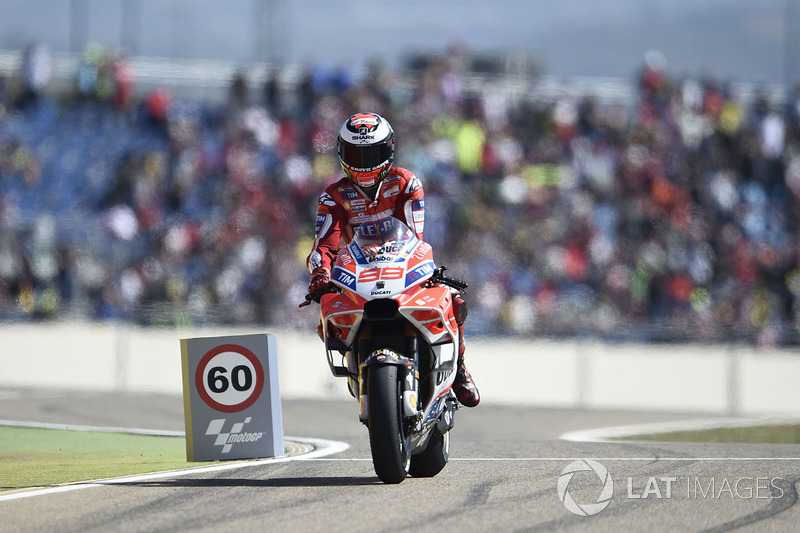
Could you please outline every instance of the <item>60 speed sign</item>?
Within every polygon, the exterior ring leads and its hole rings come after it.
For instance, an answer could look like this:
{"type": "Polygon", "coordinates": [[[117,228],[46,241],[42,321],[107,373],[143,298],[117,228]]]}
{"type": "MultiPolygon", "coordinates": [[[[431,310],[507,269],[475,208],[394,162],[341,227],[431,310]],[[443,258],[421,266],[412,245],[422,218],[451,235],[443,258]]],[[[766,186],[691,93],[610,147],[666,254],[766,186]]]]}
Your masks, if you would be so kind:
{"type": "Polygon", "coordinates": [[[197,367],[195,375],[195,383],[197,392],[207,405],[215,410],[227,413],[239,412],[251,406],[259,397],[264,387],[264,372],[261,364],[255,354],[246,348],[235,344],[223,344],[212,349],[203,356],[197,367]]]}

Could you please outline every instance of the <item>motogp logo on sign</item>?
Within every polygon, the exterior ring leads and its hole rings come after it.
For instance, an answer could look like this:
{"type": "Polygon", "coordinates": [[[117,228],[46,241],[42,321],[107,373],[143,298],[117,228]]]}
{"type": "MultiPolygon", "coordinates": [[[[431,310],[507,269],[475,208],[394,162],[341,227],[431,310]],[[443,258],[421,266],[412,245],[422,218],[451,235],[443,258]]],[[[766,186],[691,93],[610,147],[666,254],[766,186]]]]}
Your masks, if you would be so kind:
{"type": "Polygon", "coordinates": [[[243,422],[234,423],[229,432],[222,432],[226,419],[215,419],[210,421],[205,433],[206,436],[216,436],[214,446],[222,446],[221,453],[228,453],[231,451],[233,444],[258,441],[264,436],[264,432],[243,432],[244,425],[252,421],[252,417],[246,417],[243,422]]]}

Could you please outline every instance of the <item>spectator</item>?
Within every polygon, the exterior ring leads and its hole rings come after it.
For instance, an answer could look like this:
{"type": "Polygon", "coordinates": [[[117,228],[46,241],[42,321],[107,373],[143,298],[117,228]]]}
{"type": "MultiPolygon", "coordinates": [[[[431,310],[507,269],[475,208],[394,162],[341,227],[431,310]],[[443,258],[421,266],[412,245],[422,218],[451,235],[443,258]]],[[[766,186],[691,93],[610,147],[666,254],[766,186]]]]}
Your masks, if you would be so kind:
{"type": "Polygon", "coordinates": [[[22,63],[23,79],[23,83],[21,107],[31,105],[35,105],[49,83],[52,75],[52,64],[49,51],[44,44],[38,43],[28,46],[23,55],[22,63]]]}
{"type": "Polygon", "coordinates": [[[673,79],[666,73],[664,57],[653,53],[636,76],[636,99],[625,107],[562,92],[550,101],[537,95],[515,100],[500,91],[467,89],[469,52],[459,48],[454,60],[420,62],[419,82],[410,95],[400,92],[389,71],[373,68],[363,83],[344,71],[315,66],[305,72],[296,89],[279,98],[273,74],[260,102],[249,101],[244,75],[235,77],[220,121],[212,104],[187,102],[160,88],[137,103],[132,88],[135,79],[121,57],[108,56],[98,47],[87,47],[76,78],[83,96],[99,103],[101,117],[140,103],[147,121],[107,121],[102,132],[86,120],[80,103],[71,104],[49,119],[27,108],[0,121],[0,266],[2,317],[46,317],[81,310],[92,318],[150,324],[192,320],[198,323],[270,323],[306,329],[313,317],[293,311],[303,294],[305,277],[296,251],[309,248],[305,221],[313,220],[318,187],[339,178],[330,137],[352,107],[375,106],[407,140],[396,157],[418,170],[425,182],[429,216],[426,232],[440,261],[469,279],[474,287],[469,334],[590,335],[621,339],[710,342],[734,339],[761,345],[796,344],[800,341],[800,157],[794,152],[800,131],[797,93],[784,103],[762,90],[749,100],[734,97],[731,87],[713,80],[673,79]],[[27,239],[41,215],[51,212],[59,222],[49,247],[33,249],[27,239]],[[53,256],[59,268],[45,268],[53,256]]]}

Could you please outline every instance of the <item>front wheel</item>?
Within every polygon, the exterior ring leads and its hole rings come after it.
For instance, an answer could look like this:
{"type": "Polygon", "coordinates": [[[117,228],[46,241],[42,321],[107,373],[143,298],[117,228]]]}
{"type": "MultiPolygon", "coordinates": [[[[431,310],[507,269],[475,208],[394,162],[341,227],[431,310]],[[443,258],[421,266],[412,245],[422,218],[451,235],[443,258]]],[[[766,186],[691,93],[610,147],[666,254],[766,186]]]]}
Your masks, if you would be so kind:
{"type": "Polygon", "coordinates": [[[412,457],[409,473],[414,477],[432,477],[438,474],[442,470],[449,460],[449,455],[450,433],[448,431],[443,434],[436,428],[434,428],[431,435],[428,443],[424,451],[412,457]]]}
{"type": "Polygon", "coordinates": [[[368,384],[367,392],[368,400],[368,425],[371,450],[375,472],[384,483],[393,484],[402,482],[407,476],[410,466],[409,440],[402,417],[402,399],[397,365],[376,365],[368,368],[368,384]]]}

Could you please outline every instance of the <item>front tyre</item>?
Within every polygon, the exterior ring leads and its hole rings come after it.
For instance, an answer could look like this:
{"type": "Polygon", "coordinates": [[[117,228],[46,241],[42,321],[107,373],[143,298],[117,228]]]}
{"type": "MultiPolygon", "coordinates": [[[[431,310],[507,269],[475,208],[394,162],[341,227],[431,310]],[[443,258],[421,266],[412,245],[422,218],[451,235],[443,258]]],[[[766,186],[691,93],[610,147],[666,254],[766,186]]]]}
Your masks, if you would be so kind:
{"type": "Polygon", "coordinates": [[[409,439],[403,423],[401,390],[399,384],[398,365],[376,365],[368,368],[368,425],[371,450],[375,472],[384,483],[393,484],[402,482],[407,476],[410,466],[409,439]]]}
{"type": "Polygon", "coordinates": [[[449,453],[450,435],[449,431],[443,434],[438,429],[434,428],[426,448],[421,453],[417,454],[412,457],[410,469],[409,473],[414,477],[432,477],[438,474],[442,470],[449,460],[449,453]]]}

